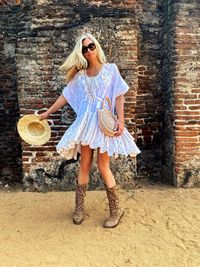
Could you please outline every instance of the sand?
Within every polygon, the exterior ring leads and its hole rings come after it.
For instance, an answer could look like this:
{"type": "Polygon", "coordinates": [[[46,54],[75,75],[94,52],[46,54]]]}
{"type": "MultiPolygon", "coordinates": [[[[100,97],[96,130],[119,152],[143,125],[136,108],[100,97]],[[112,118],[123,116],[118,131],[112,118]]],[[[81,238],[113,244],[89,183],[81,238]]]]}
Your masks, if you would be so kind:
{"type": "Polygon", "coordinates": [[[125,210],[125,215],[117,228],[105,229],[101,226],[108,213],[108,209],[105,191],[88,191],[86,198],[86,217],[81,226],[74,225],[71,218],[74,206],[74,192],[57,192],[39,193],[15,191],[6,192],[0,191],[0,267],[7,267],[40,267],[68,267],[78,266],[85,267],[90,266],[94,267],[131,266],[137,267],[166,266],[179,266],[200,267],[200,192],[198,188],[185,189],[181,188],[176,188],[166,185],[148,183],[142,185],[131,191],[120,190],[121,202],[125,210]]]}

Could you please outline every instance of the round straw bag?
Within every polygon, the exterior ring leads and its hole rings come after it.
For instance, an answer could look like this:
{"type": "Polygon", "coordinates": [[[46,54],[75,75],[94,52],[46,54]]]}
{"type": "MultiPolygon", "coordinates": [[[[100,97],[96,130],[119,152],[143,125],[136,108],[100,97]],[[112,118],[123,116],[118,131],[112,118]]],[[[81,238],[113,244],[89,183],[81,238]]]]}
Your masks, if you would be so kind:
{"type": "Polygon", "coordinates": [[[114,135],[117,131],[114,129],[116,128],[117,116],[112,113],[112,107],[110,98],[107,96],[106,96],[103,101],[102,105],[102,109],[98,110],[98,119],[100,130],[106,135],[110,136],[114,136],[114,135]],[[110,110],[105,108],[105,102],[107,99],[109,106],[110,110]]]}

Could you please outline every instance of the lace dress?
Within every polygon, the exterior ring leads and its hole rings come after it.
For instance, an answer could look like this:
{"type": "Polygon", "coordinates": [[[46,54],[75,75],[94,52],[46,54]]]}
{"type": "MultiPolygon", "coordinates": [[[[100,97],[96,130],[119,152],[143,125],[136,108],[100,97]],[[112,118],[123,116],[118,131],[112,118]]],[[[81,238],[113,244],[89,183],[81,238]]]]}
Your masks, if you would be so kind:
{"type": "Polygon", "coordinates": [[[141,152],[135,143],[132,136],[125,127],[122,135],[110,137],[102,133],[98,125],[98,115],[97,110],[102,108],[102,102],[105,96],[109,96],[112,102],[112,112],[115,113],[115,100],[117,96],[124,94],[128,91],[129,87],[121,76],[116,64],[110,63],[105,63],[96,77],[89,77],[84,70],[79,71],[69,83],[64,88],[62,92],[63,95],[66,99],[77,115],[74,121],[66,131],[56,147],[57,152],[63,157],[67,159],[77,159],[77,152],[81,153],[81,145],[88,145],[93,149],[100,148],[100,153],[107,151],[108,155],[117,158],[119,154],[134,157],[141,152]]]}

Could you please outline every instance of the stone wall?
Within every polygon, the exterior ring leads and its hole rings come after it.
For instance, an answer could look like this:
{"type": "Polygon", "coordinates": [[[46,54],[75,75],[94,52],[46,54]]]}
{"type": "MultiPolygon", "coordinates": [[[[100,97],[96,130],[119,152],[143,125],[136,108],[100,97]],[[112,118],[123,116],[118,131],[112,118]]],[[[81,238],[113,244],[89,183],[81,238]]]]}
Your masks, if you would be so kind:
{"type": "Polygon", "coordinates": [[[160,21],[163,14],[159,1],[137,1],[136,10],[138,25],[138,86],[137,97],[136,114],[137,136],[137,142],[143,152],[137,156],[137,162],[138,176],[148,178],[152,180],[162,179],[161,175],[162,163],[161,159],[162,157],[161,142],[162,124],[161,81],[160,63],[161,59],[161,46],[162,44],[159,38],[162,29],[160,25],[160,21]]]}
{"type": "Polygon", "coordinates": [[[162,105],[163,106],[162,113],[162,153],[162,175],[164,179],[171,183],[175,183],[174,164],[174,116],[174,97],[173,93],[174,89],[173,79],[175,68],[175,63],[174,36],[174,26],[176,15],[172,1],[162,1],[162,11],[163,15],[161,19],[161,25],[162,29],[161,33],[159,37],[162,45],[161,48],[161,62],[160,67],[161,71],[162,105]]]}
{"type": "MultiPolygon", "coordinates": [[[[75,0],[68,3],[64,1],[43,1],[30,0],[21,1],[20,5],[1,6],[0,11],[4,19],[0,26],[4,31],[1,37],[2,46],[7,39],[2,58],[7,58],[10,43],[12,43],[12,63],[2,60],[1,68],[12,65],[11,74],[15,86],[8,84],[6,88],[10,92],[14,90],[16,96],[9,101],[15,106],[15,116],[7,122],[12,129],[9,134],[14,136],[14,146],[6,142],[8,135],[3,126],[1,134],[3,142],[1,146],[4,156],[1,160],[2,172],[10,181],[21,180],[27,190],[40,190],[47,189],[70,190],[74,188],[74,184],[78,169],[78,161],[67,161],[60,158],[55,150],[55,145],[75,118],[75,114],[69,106],[51,115],[49,121],[52,131],[52,138],[47,144],[41,147],[34,147],[22,142],[22,150],[20,147],[19,138],[16,133],[16,122],[19,116],[43,111],[51,105],[62,91],[65,81],[58,71],[59,67],[73,48],[76,36],[86,30],[90,31],[100,40],[109,62],[114,62],[118,65],[122,75],[131,87],[125,98],[125,124],[135,138],[142,152],[137,157],[137,161],[129,158],[112,159],[111,166],[115,176],[122,186],[130,188],[134,186],[136,178],[145,178],[164,181],[179,186],[198,183],[199,171],[199,81],[197,76],[198,68],[199,30],[197,26],[198,16],[197,0],[190,3],[186,0],[178,1],[141,1],[81,1],[75,0]],[[12,147],[13,152],[13,161],[9,155],[9,151],[12,147]],[[185,24],[189,17],[189,23],[185,24]],[[194,156],[191,160],[191,152],[194,156]],[[14,175],[15,171],[19,178],[14,175]]],[[[91,189],[101,188],[103,184],[94,160],[91,172],[91,189]]],[[[9,108],[5,104],[5,95],[1,97],[2,123],[9,108]]]]}
{"type": "MultiPolygon", "coordinates": [[[[130,85],[130,89],[126,96],[125,111],[126,117],[125,122],[130,132],[134,135],[136,128],[134,116],[135,112],[137,85],[137,26],[133,9],[114,7],[108,3],[106,6],[98,7],[96,3],[84,4],[78,1],[66,5],[65,1],[58,3],[54,1],[38,4],[34,1],[25,2],[21,4],[20,19],[18,22],[18,35],[16,52],[18,92],[20,112],[21,116],[29,114],[43,111],[51,105],[62,91],[64,84],[64,79],[59,74],[58,69],[64,60],[71,51],[74,45],[75,39],[81,32],[89,30],[96,35],[101,43],[109,61],[117,64],[122,74],[130,85]],[[130,29],[126,26],[129,25],[130,29]]],[[[43,190],[44,188],[53,189],[71,190],[74,186],[74,181],[77,176],[78,166],[78,162],[73,160],[67,161],[60,158],[55,150],[55,145],[75,118],[71,107],[67,106],[63,109],[52,115],[49,120],[52,131],[52,138],[48,143],[41,147],[33,147],[22,141],[23,183],[27,190],[43,190]]],[[[124,187],[130,187],[135,185],[136,163],[135,159],[127,159],[125,164],[121,164],[125,160],[121,157],[117,162],[113,159],[111,163],[111,167],[118,182],[124,187]],[[121,169],[118,167],[124,165],[121,169]]],[[[90,188],[101,188],[103,184],[94,160],[93,168],[91,172],[91,179],[90,188]]]]}
{"type": "Polygon", "coordinates": [[[0,30],[1,28],[0,35],[0,175],[0,179],[1,183],[6,184],[12,184],[16,182],[20,182],[22,179],[22,170],[21,141],[16,130],[16,124],[19,117],[19,107],[18,102],[17,81],[16,56],[17,34],[18,30],[17,25],[17,18],[20,10],[19,6],[16,5],[12,6],[0,6],[0,30]]]}

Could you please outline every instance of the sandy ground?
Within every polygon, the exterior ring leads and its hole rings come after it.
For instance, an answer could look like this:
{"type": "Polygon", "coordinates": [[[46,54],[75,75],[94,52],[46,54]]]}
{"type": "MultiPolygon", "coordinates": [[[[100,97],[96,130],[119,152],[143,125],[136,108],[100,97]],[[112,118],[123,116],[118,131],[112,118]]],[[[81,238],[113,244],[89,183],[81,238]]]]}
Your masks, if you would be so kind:
{"type": "Polygon", "coordinates": [[[111,229],[105,229],[101,226],[108,213],[107,201],[105,191],[88,191],[86,198],[86,211],[88,215],[82,225],[74,225],[71,218],[74,207],[74,192],[59,192],[37,193],[16,191],[0,192],[0,267],[8,267],[37,267],[68,267],[78,266],[85,267],[90,266],[95,267],[130,266],[149,267],[153,266],[166,267],[182,266],[200,267],[200,192],[198,188],[186,189],[173,188],[167,185],[158,185],[144,184],[133,190],[129,191],[120,190],[121,202],[125,210],[125,215],[117,228],[111,229]]]}

